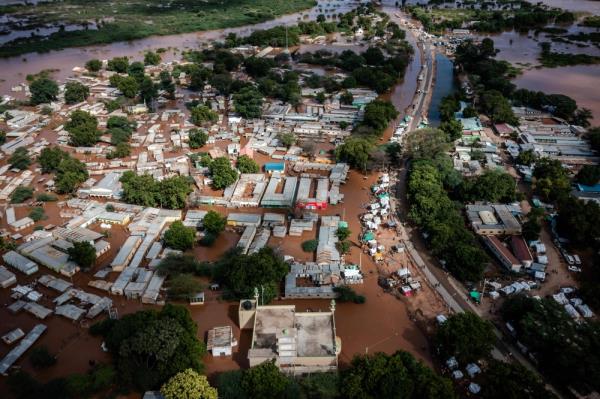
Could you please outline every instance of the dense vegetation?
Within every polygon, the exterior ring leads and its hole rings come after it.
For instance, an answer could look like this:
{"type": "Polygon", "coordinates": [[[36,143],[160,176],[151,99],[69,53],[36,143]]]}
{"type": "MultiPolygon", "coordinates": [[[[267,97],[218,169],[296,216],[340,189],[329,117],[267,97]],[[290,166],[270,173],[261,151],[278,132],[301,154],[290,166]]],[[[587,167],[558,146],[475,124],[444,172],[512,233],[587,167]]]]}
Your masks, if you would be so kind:
{"type": "Polygon", "coordinates": [[[42,169],[42,173],[55,173],[55,189],[60,194],[72,193],[84,182],[89,178],[86,165],[58,147],[46,147],[41,152],[38,161],[42,169]]]}
{"type": "Polygon", "coordinates": [[[268,397],[274,399],[295,399],[306,398],[339,399],[411,398],[450,399],[456,398],[451,382],[439,376],[432,370],[406,352],[399,351],[391,355],[380,353],[372,355],[356,356],[345,370],[339,372],[307,374],[296,378],[282,374],[271,361],[249,369],[222,373],[218,380],[219,397],[223,399],[260,399],[268,397]]]}
{"type": "Polygon", "coordinates": [[[201,359],[205,352],[204,344],[198,340],[196,323],[192,319],[188,310],[184,307],[167,304],[160,312],[153,310],[142,311],[126,315],[119,320],[109,319],[93,325],[90,330],[91,334],[102,335],[109,351],[112,355],[117,369],[119,382],[124,386],[133,387],[142,392],[147,390],[158,389],[172,377],[178,373],[188,369],[201,371],[203,367],[201,359]]]}
{"type": "Polygon", "coordinates": [[[160,181],[156,180],[150,175],[138,175],[131,171],[126,171],[122,176],[120,180],[123,188],[122,200],[131,204],[153,207],[159,207],[171,209],[181,209],[186,205],[187,197],[192,191],[191,184],[188,178],[180,176],[166,178],[160,181]]]}
{"type": "Polygon", "coordinates": [[[538,299],[522,296],[514,296],[507,299],[502,308],[502,314],[505,321],[510,322],[515,329],[519,340],[535,358],[540,369],[555,384],[562,387],[572,386],[583,394],[600,388],[600,371],[599,366],[600,342],[597,338],[600,334],[600,326],[595,322],[589,322],[577,323],[567,314],[562,306],[550,298],[538,299]]]}
{"type": "MultiPolygon", "coordinates": [[[[408,183],[408,199],[411,206],[409,216],[424,232],[433,254],[437,256],[451,273],[461,280],[466,281],[475,281],[481,277],[487,257],[478,244],[474,235],[465,225],[463,217],[460,210],[450,198],[446,189],[453,189],[461,182],[460,177],[455,171],[451,160],[445,152],[448,148],[448,138],[442,131],[435,129],[423,129],[410,135],[406,144],[406,151],[412,159],[408,183]]],[[[483,194],[492,196],[484,191],[483,194]]]]}
{"type": "Polygon", "coordinates": [[[86,241],[80,242],[74,242],[72,247],[68,249],[69,259],[72,260],[80,266],[83,270],[87,270],[91,268],[95,263],[96,259],[96,251],[93,245],[86,241]]]}
{"type": "Polygon", "coordinates": [[[286,14],[311,7],[317,3],[313,0],[243,0],[232,2],[222,2],[215,0],[191,3],[186,1],[144,0],[135,0],[124,3],[110,3],[96,2],[92,4],[86,0],[67,0],[56,3],[50,2],[41,2],[34,5],[13,5],[0,7],[0,13],[12,16],[26,16],[32,18],[36,24],[50,24],[63,25],[67,22],[82,25],[82,29],[73,31],[62,29],[46,37],[35,35],[10,42],[0,47],[0,57],[13,56],[30,52],[42,52],[70,47],[134,40],[154,35],[168,35],[196,31],[218,29],[262,22],[286,14]],[[98,21],[97,29],[89,29],[90,21],[98,21]]]}
{"type": "Polygon", "coordinates": [[[278,254],[271,247],[266,247],[253,254],[248,255],[242,254],[236,249],[229,251],[218,261],[214,265],[214,279],[224,285],[226,290],[226,296],[232,299],[252,298],[256,287],[261,295],[261,303],[267,304],[278,295],[278,289],[280,283],[289,270],[288,266],[278,254]]]}
{"type": "Polygon", "coordinates": [[[170,225],[169,229],[165,231],[163,239],[166,246],[173,249],[184,251],[190,249],[194,246],[195,238],[195,230],[192,228],[184,226],[181,221],[175,221],[170,225]]]}

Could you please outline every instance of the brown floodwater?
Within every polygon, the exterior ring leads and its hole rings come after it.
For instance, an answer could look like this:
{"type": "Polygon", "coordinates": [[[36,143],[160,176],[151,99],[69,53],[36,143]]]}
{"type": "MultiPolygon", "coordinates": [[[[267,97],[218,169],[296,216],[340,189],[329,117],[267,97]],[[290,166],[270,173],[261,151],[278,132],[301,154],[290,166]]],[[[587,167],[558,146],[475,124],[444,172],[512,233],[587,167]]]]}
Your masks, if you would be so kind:
{"type": "Polygon", "coordinates": [[[144,52],[161,48],[170,49],[162,54],[164,62],[179,59],[181,50],[198,48],[201,44],[214,40],[223,39],[228,33],[235,33],[241,36],[247,36],[256,30],[265,29],[287,24],[294,24],[302,20],[315,19],[320,12],[320,8],[336,11],[326,11],[325,15],[343,13],[348,11],[355,7],[354,2],[346,2],[339,0],[319,0],[319,4],[311,9],[278,17],[272,20],[257,24],[224,29],[163,36],[153,36],[138,40],[99,45],[71,48],[45,53],[31,53],[19,56],[0,59],[0,94],[11,94],[10,88],[24,81],[27,74],[35,74],[44,69],[59,69],[54,75],[56,79],[63,80],[71,75],[72,67],[77,66],[82,66],[91,58],[108,59],[119,56],[129,56],[136,60],[142,60],[144,52]]]}
{"type": "Polygon", "coordinates": [[[576,100],[579,107],[589,108],[593,113],[592,125],[600,125],[600,91],[597,91],[600,84],[600,65],[579,65],[569,67],[534,69],[528,70],[514,80],[517,87],[533,90],[541,90],[547,93],[558,93],[570,96],[576,100]]]}

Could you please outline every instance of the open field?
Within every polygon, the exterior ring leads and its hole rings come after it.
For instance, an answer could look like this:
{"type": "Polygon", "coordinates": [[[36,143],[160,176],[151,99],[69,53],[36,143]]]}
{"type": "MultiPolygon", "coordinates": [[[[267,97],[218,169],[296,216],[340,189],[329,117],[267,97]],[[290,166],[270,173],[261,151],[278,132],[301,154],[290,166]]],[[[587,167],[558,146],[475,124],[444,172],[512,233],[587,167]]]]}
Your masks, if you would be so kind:
{"type": "Polygon", "coordinates": [[[30,52],[41,52],[71,47],[133,40],[155,35],[166,35],[225,28],[258,23],[315,6],[317,2],[313,0],[234,0],[222,2],[216,0],[198,1],[178,0],[174,1],[156,0],[141,0],[98,2],[93,2],[86,0],[68,0],[60,2],[41,3],[35,6],[0,6],[0,15],[4,15],[8,18],[0,26],[0,30],[7,32],[18,30],[31,30],[31,36],[18,39],[7,43],[0,47],[0,56],[4,57],[13,56],[30,52]],[[59,30],[47,36],[39,33],[51,27],[58,27],[59,30]]]}

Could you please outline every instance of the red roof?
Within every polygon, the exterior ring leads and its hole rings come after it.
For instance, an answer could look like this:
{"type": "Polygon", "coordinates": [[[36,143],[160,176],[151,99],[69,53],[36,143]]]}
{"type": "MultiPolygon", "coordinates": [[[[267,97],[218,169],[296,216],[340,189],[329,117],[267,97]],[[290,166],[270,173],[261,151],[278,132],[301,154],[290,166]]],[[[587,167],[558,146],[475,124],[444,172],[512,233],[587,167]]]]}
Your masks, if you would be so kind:
{"type": "Polygon", "coordinates": [[[533,258],[525,241],[521,236],[511,236],[510,244],[511,248],[517,259],[521,261],[533,261],[533,258]]]}

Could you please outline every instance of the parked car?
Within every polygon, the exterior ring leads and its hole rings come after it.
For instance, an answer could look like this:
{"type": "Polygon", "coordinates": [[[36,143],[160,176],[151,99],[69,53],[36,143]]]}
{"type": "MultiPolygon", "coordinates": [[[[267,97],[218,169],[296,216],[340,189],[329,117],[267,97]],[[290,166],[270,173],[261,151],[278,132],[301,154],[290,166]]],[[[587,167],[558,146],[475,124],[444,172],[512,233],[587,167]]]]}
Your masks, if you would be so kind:
{"type": "Polygon", "coordinates": [[[574,261],[576,265],[581,265],[581,260],[579,256],[575,254],[574,256],[573,254],[574,261]]]}
{"type": "Polygon", "coordinates": [[[575,266],[568,266],[568,270],[572,272],[580,272],[583,270],[579,267],[575,266]]]}
{"type": "Polygon", "coordinates": [[[569,265],[573,265],[575,264],[575,260],[574,257],[568,254],[565,254],[565,259],[569,265]]]}

